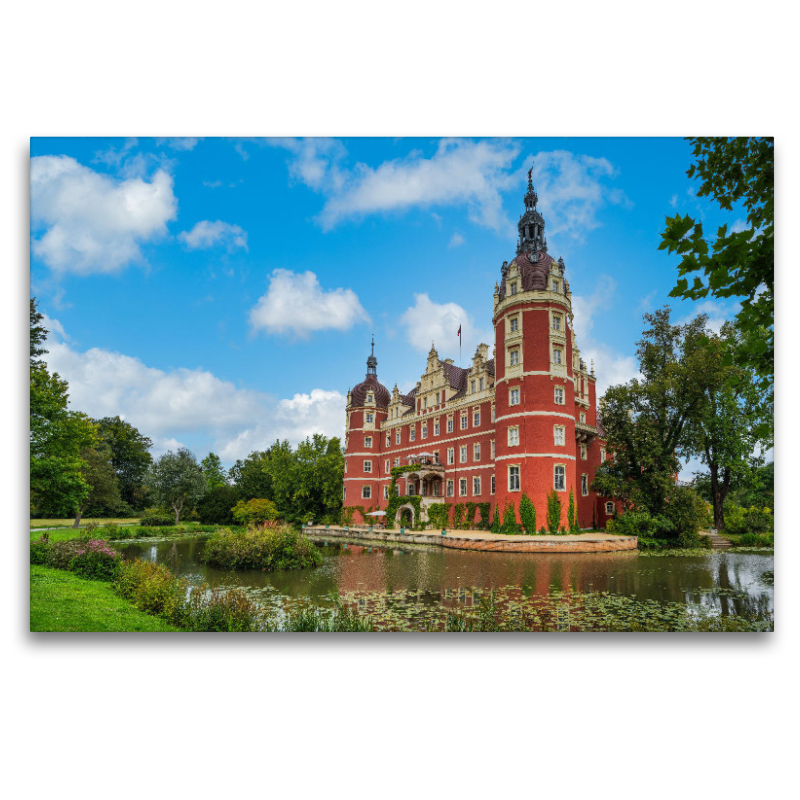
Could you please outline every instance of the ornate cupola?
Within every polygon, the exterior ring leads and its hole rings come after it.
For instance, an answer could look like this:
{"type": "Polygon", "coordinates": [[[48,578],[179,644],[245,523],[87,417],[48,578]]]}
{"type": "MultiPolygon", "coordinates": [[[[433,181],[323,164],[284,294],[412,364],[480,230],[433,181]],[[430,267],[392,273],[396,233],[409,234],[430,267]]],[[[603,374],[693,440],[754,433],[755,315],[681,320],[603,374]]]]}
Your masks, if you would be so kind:
{"type": "Polygon", "coordinates": [[[367,360],[367,376],[371,375],[377,377],[377,359],[374,354],[374,335],[371,344],[371,353],[367,360]]]}
{"type": "Polygon", "coordinates": [[[377,359],[374,353],[374,338],[373,336],[371,351],[366,363],[367,369],[365,380],[354,387],[352,391],[348,405],[361,406],[374,403],[379,407],[386,408],[390,401],[391,397],[387,388],[377,381],[377,359]]]}
{"type": "Polygon", "coordinates": [[[532,180],[532,166],[528,173],[528,184],[527,191],[524,197],[525,211],[518,223],[519,236],[517,246],[517,255],[524,254],[530,254],[529,259],[534,262],[536,252],[547,252],[547,244],[544,235],[545,221],[537,209],[538,196],[534,188],[532,180]]]}

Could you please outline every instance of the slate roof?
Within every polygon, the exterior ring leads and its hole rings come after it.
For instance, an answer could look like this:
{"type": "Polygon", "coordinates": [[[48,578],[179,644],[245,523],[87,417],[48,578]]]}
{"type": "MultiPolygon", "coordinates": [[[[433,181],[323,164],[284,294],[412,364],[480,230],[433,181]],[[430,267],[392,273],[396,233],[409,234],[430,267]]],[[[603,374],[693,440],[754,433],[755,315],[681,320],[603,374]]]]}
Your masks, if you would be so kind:
{"type": "MultiPolygon", "coordinates": [[[[554,259],[547,253],[543,251],[538,251],[536,260],[532,262],[526,253],[519,254],[512,260],[511,264],[516,263],[520,269],[521,291],[547,290],[547,277],[554,259]]],[[[505,298],[506,281],[501,281],[499,289],[500,301],[505,298]]]]}
{"type": "Polygon", "coordinates": [[[356,385],[352,390],[352,405],[356,407],[365,406],[367,393],[370,389],[375,395],[375,403],[377,407],[388,408],[391,397],[389,390],[378,381],[376,376],[368,374],[363,382],[356,385]]]}

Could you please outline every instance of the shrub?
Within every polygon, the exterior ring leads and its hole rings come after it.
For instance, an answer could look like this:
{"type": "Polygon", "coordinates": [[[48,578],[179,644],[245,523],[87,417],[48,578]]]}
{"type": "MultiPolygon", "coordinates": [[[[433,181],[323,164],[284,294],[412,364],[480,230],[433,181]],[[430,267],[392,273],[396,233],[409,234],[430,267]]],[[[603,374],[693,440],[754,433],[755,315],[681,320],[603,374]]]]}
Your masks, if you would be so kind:
{"type": "Polygon", "coordinates": [[[463,529],[466,512],[466,506],[462,503],[457,503],[454,505],[453,524],[453,529],[463,529]]]}
{"type": "Polygon", "coordinates": [[[102,540],[90,540],[86,542],[81,542],[82,547],[76,553],[69,563],[69,569],[82,577],[90,579],[110,581],[116,577],[121,561],[121,555],[102,540]]]}
{"type": "Polygon", "coordinates": [[[504,510],[503,517],[503,521],[500,532],[504,534],[513,535],[518,533],[519,529],[516,518],[516,514],[513,502],[507,500],[504,510]]]}
{"type": "Polygon", "coordinates": [[[725,532],[731,534],[760,534],[774,531],[774,520],[771,509],[755,507],[745,508],[731,503],[725,505],[725,532]]]}
{"type": "Polygon", "coordinates": [[[88,540],[86,539],[73,539],[64,541],[50,542],[50,547],[47,553],[46,565],[58,569],[68,570],[70,563],[84,547],[88,540]]]}
{"type": "Polygon", "coordinates": [[[115,590],[123,597],[130,600],[141,610],[164,618],[178,625],[183,625],[186,620],[186,603],[187,585],[185,581],[176,577],[167,567],[153,562],[138,560],[121,564],[114,586],[115,590]]]}
{"type": "Polygon", "coordinates": [[[496,505],[495,508],[493,520],[491,527],[491,531],[495,533],[500,533],[501,529],[501,523],[499,511],[499,505],[496,505]]]}
{"type": "Polygon", "coordinates": [[[186,626],[197,632],[243,632],[257,630],[259,626],[259,616],[258,609],[242,590],[221,591],[217,589],[208,589],[203,586],[193,590],[187,603],[186,626]]]}
{"type": "Polygon", "coordinates": [[[523,491],[520,501],[519,510],[520,521],[526,534],[533,535],[536,533],[536,524],[537,520],[535,507],[527,494],[523,491]]]}
{"type": "Polygon", "coordinates": [[[30,542],[30,564],[43,565],[47,563],[51,546],[47,538],[41,537],[42,538],[30,542]]]}
{"type": "Polygon", "coordinates": [[[428,507],[428,516],[432,528],[441,530],[447,527],[449,513],[449,506],[445,503],[435,503],[428,507]]]}
{"type": "Polygon", "coordinates": [[[170,526],[174,526],[175,520],[174,514],[164,514],[155,512],[153,513],[145,513],[140,519],[139,525],[149,527],[170,526]]]}
{"type": "Polygon", "coordinates": [[[580,533],[580,528],[574,500],[574,496],[572,488],[570,488],[569,496],[568,517],[569,533],[573,534],[580,533]]]}
{"type": "Polygon", "coordinates": [[[478,508],[480,513],[480,519],[478,525],[481,530],[488,530],[491,524],[490,515],[490,502],[483,502],[478,504],[478,508]]]}
{"type": "Polygon", "coordinates": [[[542,525],[539,531],[539,535],[547,535],[547,531],[545,527],[543,526],[542,525]]]}
{"type": "Polygon", "coordinates": [[[548,494],[547,499],[547,526],[550,534],[554,535],[558,534],[561,521],[561,516],[562,504],[560,498],[555,490],[551,490],[548,494]]]}
{"type": "Polygon", "coordinates": [[[670,491],[664,509],[663,517],[669,525],[660,524],[661,532],[664,538],[674,539],[679,547],[687,547],[696,546],[699,540],[698,533],[704,523],[706,515],[706,507],[705,502],[695,490],[688,487],[675,485],[670,491]]]}
{"type": "Polygon", "coordinates": [[[240,500],[232,509],[232,513],[236,522],[241,525],[257,524],[266,522],[276,520],[278,516],[278,511],[276,505],[271,500],[255,498],[247,501],[240,500]]]}
{"type": "Polygon", "coordinates": [[[202,497],[197,506],[197,513],[200,522],[206,524],[234,525],[233,507],[241,500],[241,493],[235,486],[221,485],[211,489],[202,497]]]}
{"type": "Polygon", "coordinates": [[[205,562],[229,569],[260,569],[266,571],[294,569],[317,566],[322,563],[322,555],[318,548],[309,540],[301,536],[291,526],[282,525],[271,527],[261,527],[251,526],[243,532],[237,532],[224,528],[217,530],[206,543],[202,558],[205,562]]]}

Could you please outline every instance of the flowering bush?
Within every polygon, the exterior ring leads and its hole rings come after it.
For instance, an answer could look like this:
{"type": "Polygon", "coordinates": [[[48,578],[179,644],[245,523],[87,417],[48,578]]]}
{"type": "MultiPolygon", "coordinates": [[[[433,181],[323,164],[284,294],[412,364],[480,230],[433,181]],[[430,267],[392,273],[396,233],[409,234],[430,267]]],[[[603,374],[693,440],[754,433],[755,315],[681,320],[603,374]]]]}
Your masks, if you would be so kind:
{"type": "Polygon", "coordinates": [[[202,558],[208,563],[231,569],[258,569],[269,571],[302,568],[317,566],[322,563],[322,556],[318,548],[312,542],[298,534],[291,526],[281,525],[273,527],[261,527],[251,526],[241,533],[221,527],[206,543],[202,558]]]}
{"type": "Polygon", "coordinates": [[[69,569],[82,577],[100,580],[112,580],[116,577],[121,559],[120,554],[114,550],[103,540],[90,540],[87,542],[79,541],[80,547],[69,563],[69,569]]]}

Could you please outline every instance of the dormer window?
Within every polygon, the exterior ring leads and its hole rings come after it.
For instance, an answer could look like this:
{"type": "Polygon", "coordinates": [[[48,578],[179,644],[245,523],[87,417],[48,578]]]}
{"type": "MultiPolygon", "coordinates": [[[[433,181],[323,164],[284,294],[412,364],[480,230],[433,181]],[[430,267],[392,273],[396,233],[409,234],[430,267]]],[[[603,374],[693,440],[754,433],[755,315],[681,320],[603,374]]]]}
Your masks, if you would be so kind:
{"type": "Polygon", "coordinates": [[[370,393],[367,394],[367,403],[373,403],[374,401],[374,394],[370,392],[370,393]]]}
{"type": "Polygon", "coordinates": [[[471,393],[473,393],[473,395],[476,391],[476,380],[472,380],[470,385],[471,387],[471,393]]]}
{"type": "Polygon", "coordinates": [[[560,292],[560,281],[556,279],[552,279],[551,284],[551,290],[554,292],[560,292]]]}
{"type": "Polygon", "coordinates": [[[510,284],[510,294],[514,296],[517,292],[517,282],[513,280],[510,284]]]}

